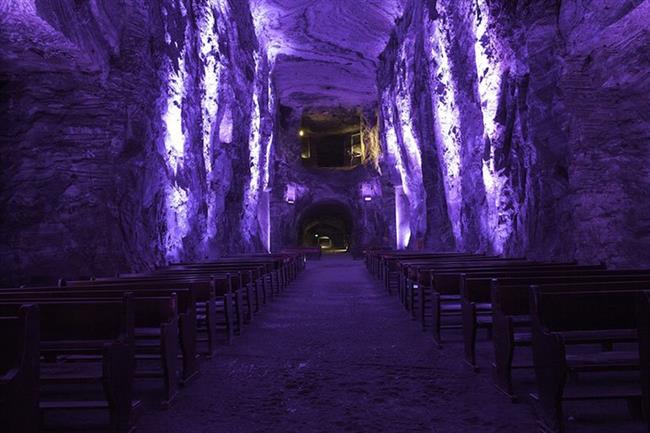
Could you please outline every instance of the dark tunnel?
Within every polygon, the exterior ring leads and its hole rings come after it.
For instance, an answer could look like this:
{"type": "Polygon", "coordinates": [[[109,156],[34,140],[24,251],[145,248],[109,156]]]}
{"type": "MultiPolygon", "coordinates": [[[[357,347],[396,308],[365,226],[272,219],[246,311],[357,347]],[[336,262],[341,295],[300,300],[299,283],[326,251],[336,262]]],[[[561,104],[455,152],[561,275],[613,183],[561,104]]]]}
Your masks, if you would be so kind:
{"type": "Polygon", "coordinates": [[[348,206],[336,201],[323,201],[311,205],[304,210],[298,221],[298,243],[302,246],[310,246],[308,247],[320,246],[324,251],[341,252],[350,250],[353,231],[354,227],[352,214],[348,206]]]}

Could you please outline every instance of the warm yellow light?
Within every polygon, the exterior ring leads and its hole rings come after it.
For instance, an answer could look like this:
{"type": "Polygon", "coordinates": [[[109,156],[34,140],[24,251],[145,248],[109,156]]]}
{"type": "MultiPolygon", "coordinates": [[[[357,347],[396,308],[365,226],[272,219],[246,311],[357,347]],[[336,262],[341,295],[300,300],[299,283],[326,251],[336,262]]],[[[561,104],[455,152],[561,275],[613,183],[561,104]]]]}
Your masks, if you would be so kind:
{"type": "Polygon", "coordinates": [[[299,129],[299,135],[300,137],[304,137],[305,135],[305,131],[301,129],[300,131],[299,129]]]}

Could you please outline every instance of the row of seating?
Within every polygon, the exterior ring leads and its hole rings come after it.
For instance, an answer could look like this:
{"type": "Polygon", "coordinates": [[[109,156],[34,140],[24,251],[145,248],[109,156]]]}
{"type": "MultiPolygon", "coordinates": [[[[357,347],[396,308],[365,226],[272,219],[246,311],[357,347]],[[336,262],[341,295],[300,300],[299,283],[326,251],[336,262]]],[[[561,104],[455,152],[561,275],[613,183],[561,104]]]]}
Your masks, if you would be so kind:
{"type": "Polygon", "coordinates": [[[519,399],[513,380],[513,368],[534,369],[537,391],[530,394],[538,411],[543,432],[564,432],[566,427],[562,401],[573,400],[625,399],[635,414],[643,413],[650,432],[650,269],[608,270],[604,264],[582,266],[574,262],[558,263],[450,252],[400,252],[384,250],[370,250],[365,253],[366,266],[373,275],[382,281],[388,293],[395,293],[407,312],[429,332],[439,348],[448,343],[445,334],[461,331],[464,350],[464,361],[477,372],[482,362],[477,356],[477,332],[484,328],[492,341],[491,363],[496,387],[514,401],[519,399]],[[596,386],[587,379],[603,372],[612,374],[602,386],[596,386]],[[532,348],[532,362],[515,364],[516,358],[526,359],[524,351],[532,348]],[[581,381],[574,380],[580,373],[581,381]]]}
{"type": "Polygon", "coordinates": [[[245,328],[266,303],[281,293],[305,266],[306,256],[299,251],[279,254],[251,255],[227,257],[208,263],[177,263],[149,272],[83,280],[62,280],[52,286],[1,288],[0,293],[0,341],[4,342],[0,356],[0,417],[3,421],[3,431],[26,433],[38,431],[47,425],[46,414],[56,411],[106,410],[109,415],[109,431],[126,432],[134,429],[134,410],[140,403],[134,381],[144,379],[158,383],[161,408],[169,407],[181,387],[199,376],[201,358],[210,358],[218,354],[219,345],[228,343],[245,328]]]}

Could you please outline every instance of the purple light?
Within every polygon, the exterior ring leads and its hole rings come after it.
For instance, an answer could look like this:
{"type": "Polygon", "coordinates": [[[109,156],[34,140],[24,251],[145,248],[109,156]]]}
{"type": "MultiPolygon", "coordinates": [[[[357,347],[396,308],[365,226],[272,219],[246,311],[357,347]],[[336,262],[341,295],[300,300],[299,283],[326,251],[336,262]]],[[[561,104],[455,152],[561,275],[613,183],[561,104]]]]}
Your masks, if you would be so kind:
{"type": "Polygon", "coordinates": [[[217,61],[217,57],[219,44],[218,37],[218,33],[214,31],[215,18],[211,7],[206,7],[201,9],[201,14],[199,22],[200,42],[200,49],[204,72],[202,95],[201,99],[203,131],[203,146],[204,164],[208,173],[212,171],[211,153],[212,133],[218,109],[218,101],[219,83],[221,72],[221,64],[217,61]]]}
{"type": "Polygon", "coordinates": [[[442,19],[430,22],[428,30],[428,48],[435,70],[431,78],[432,96],[436,122],[435,126],[436,142],[442,168],[448,213],[455,239],[460,244],[462,240],[461,221],[462,193],[460,171],[461,164],[460,151],[461,145],[459,113],[456,98],[456,90],[449,59],[449,43],[442,19]]]}
{"type": "MultiPolygon", "coordinates": [[[[262,186],[264,190],[268,190],[270,183],[270,168],[272,149],[274,137],[273,131],[271,128],[271,132],[265,144],[265,150],[264,165],[263,169],[264,175],[262,186]]],[[[268,103],[267,112],[272,116],[275,111],[276,102],[275,101],[275,94],[273,90],[273,86],[270,79],[269,79],[267,83],[268,93],[268,103]]],[[[269,76],[271,73],[269,71],[269,76]]]]}
{"type": "Polygon", "coordinates": [[[245,209],[242,224],[241,235],[249,242],[253,233],[255,233],[254,225],[257,212],[260,183],[260,171],[261,135],[260,131],[261,127],[261,117],[259,99],[260,86],[259,81],[260,62],[259,53],[254,53],[255,69],[254,89],[252,98],[250,131],[248,143],[250,160],[249,164],[250,170],[250,177],[244,198],[245,209]]]}
{"type": "MultiPolygon", "coordinates": [[[[164,97],[166,102],[165,110],[162,114],[162,123],[165,129],[164,136],[165,160],[168,167],[176,175],[183,162],[185,143],[186,139],[183,127],[183,109],[182,105],[185,94],[185,77],[184,50],[182,50],[178,62],[178,70],[175,70],[170,59],[166,59],[163,65],[167,80],[164,97]]],[[[166,250],[165,254],[168,260],[179,260],[183,251],[183,239],[189,231],[188,202],[189,202],[188,191],[182,188],[172,180],[166,187],[165,193],[166,201],[166,223],[167,229],[164,241],[166,250]]]]}
{"type": "Polygon", "coordinates": [[[233,136],[233,121],[232,112],[230,107],[226,107],[222,118],[220,123],[219,130],[219,138],[221,143],[231,143],[233,136]]]}
{"type": "Polygon", "coordinates": [[[295,203],[296,197],[296,186],[292,184],[288,184],[290,185],[287,185],[285,191],[284,198],[287,203],[291,204],[295,203]]]}
{"type": "Polygon", "coordinates": [[[165,65],[167,72],[166,105],[166,109],[162,116],[163,125],[165,126],[165,135],[164,140],[166,155],[166,160],[175,175],[182,164],[184,155],[184,148],[186,139],[183,128],[182,109],[182,104],[185,93],[184,83],[185,79],[184,54],[184,49],[178,61],[178,70],[175,70],[170,60],[166,60],[165,65]]]}
{"type": "Polygon", "coordinates": [[[387,89],[382,96],[382,107],[384,112],[383,119],[387,152],[389,156],[399,172],[402,183],[406,184],[408,175],[399,146],[397,135],[393,123],[393,111],[390,93],[387,89]]]}
{"type": "Polygon", "coordinates": [[[496,114],[499,106],[501,83],[504,72],[503,59],[506,50],[489,29],[489,9],[485,0],[477,0],[477,13],[474,14],[475,50],[476,63],[478,78],[478,87],[481,103],[485,136],[490,144],[490,153],[488,159],[484,159],[482,163],[482,177],[486,192],[487,210],[481,221],[482,230],[489,238],[493,251],[500,254],[513,231],[513,208],[508,206],[509,180],[502,170],[497,170],[495,166],[495,150],[494,143],[500,143],[503,139],[504,127],[496,121],[496,114]]]}
{"type": "Polygon", "coordinates": [[[395,186],[395,206],[396,228],[396,243],[397,249],[405,249],[409,244],[411,235],[410,218],[410,206],[408,198],[403,189],[402,186],[395,186]]]}
{"type": "Polygon", "coordinates": [[[170,185],[167,189],[166,193],[167,197],[167,211],[166,216],[167,230],[165,239],[166,253],[166,258],[170,261],[180,259],[183,251],[183,240],[189,232],[188,213],[188,205],[189,199],[187,191],[178,185],[170,185]]]}

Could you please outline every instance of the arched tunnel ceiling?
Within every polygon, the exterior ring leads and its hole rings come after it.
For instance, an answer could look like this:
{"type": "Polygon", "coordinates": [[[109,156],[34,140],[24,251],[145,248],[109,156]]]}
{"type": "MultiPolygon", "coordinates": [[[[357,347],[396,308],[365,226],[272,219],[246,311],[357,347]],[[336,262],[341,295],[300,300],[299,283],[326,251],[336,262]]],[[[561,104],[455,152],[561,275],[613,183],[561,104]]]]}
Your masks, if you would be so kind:
{"type": "Polygon", "coordinates": [[[275,80],[281,104],[297,108],[329,107],[342,106],[348,107],[373,105],[377,100],[376,81],[376,71],[379,54],[384,50],[396,19],[401,15],[406,0],[251,0],[258,32],[265,33],[272,55],[276,56],[275,80]]]}

